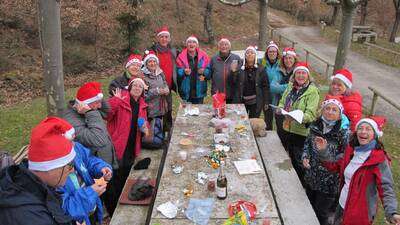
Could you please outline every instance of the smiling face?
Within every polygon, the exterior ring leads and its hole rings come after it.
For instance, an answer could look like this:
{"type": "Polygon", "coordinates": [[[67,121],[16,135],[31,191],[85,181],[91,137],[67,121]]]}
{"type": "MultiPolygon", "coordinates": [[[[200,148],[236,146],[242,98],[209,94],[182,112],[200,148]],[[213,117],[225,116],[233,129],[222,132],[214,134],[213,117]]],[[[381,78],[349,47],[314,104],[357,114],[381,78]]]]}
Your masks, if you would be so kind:
{"type": "Polygon", "coordinates": [[[370,124],[363,122],[365,123],[361,123],[357,128],[357,132],[356,130],[358,142],[361,144],[359,145],[365,145],[369,143],[375,138],[375,134],[374,130],[370,124]]]}
{"type": "Polygon", "coordinates": [[[267,54],[268,58],[272,61],[276,60],[278,53],[277,49],[273,47],[270,47],[267,52],[267,54]]]}
{"type": "Polygon", "coordinates": [[[137,98],[141,96],[143,92],[144,87],[143,86],[140,82],[134,82],[133,81],[132,86],[130,90],[130,95],[135,98],[137,98]]]}
{"type": "Polygon", "coordinates": [[[196,42],[192,40],[188,40],[186,46],[187,44],[187,48],[189,52],[194,52],[198,46],[197,42],[196,42]]]}
{"type": "Polygon", "coordinates": [[[227,41],[220,41],[218,44],[218,49],[220,52],[220,53],[224,54],[228,54],[230,50],[231,46],[230,45],[227,41]]]}
{"type": "Polygon", "coordinates": [[[246,62],[247,65],[254,65],[255,63],[256,54],[251,50],[247,50],[245,54],[246,62]]]}
{"type": "Polygon", "coordinates": [[[305,84],[308,80],[308,78],[309,76],[307,71],[303,70],[299,69],[301,70],[297,70],[294,75],[294,78],[297,84],[297,85],[301,86],[305,84]]]}
{"type": "Polygon", "coordinates": [[[148,69],[152,72],[155,72],[157,68],[157,61],[153,58],[149,58],[151,59],[147,60],[147,64],[146,65],[148,69]]]}
{"type": "Polygon", "coordinates": [[[167,47],[171,40],[170,35],[166,34],[161,34],[157,36],[157,40],[159,44],[163,47],[167,47]]]}
{"type": "Polygon", "coordinates": [[[286,68],[292,68],[294,65],[296,61],[294,56],[290,55],[286,55],[283,59],[286,68]]]}
{"type": "Polygon", "coordinates": [[[329,92],[330,92],[331,95],[338,96],[343,95],[346,91],[347,87],[345,85],[340,79],[336,78],[334,78],[331,83],[329,92]]]}
{"type": "Polygon", "coordinates": [[[340,108],[336,105],[332,103],[329,104],[328,104],[322,109],[322,113],[323,117],[329,121],[335,121],[339,120],[340,116],[340,108]]]}
{"type": "Polygon", "coordinates": [[[138,75],[140,71],[141,67],[141,64],[139,63],[135,63],[131,64],[128,68],[128,72],[132,75],[138,75]]]}

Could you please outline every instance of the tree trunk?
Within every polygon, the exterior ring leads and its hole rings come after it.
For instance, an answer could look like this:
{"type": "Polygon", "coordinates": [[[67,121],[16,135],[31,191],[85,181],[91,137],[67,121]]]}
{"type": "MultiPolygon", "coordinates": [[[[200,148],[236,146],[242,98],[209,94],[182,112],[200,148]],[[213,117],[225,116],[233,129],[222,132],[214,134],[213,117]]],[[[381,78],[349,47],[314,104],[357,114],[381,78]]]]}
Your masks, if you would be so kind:
{"type": "Polygon", "coordinates": [[[207,0],[206,3],[205,11],[204,16],[204,30],[206,31],[208,38],[208,43],[214,43],[215,40],[214,35],[211,19],[212,17],[212,8],[213,6],[210,0],[207,0]]]}
{"type": "Polygon", "coordinates": [[[183,23],[183,21],[181,13],[180,0],[176,0],[175,3],[176,1],[176,7],[178,19],[179,23],[183,23]]]}
{"type": "Polygon", "coordinates": [[[268,4],[268,0],[259,0],[259,44],[258,42],[259,49],[265,49],[268,36],[268,21],[267,14],[268,4]]]}
{"type": "Polygon", "coordinates": [[[395,21],[392,29],[389,41],[392,42],[394,42],[396,37],[400,22],[400,9],[395,9],[397,10],[396,15],[395,21]]]}
{"type": "Polygon", "coordinates": [[[333,11],[329,24],[331,26],[335,26],[335,25],[337,18],[337,17],[339,10],[340,5],[333,5],[332,8],[333,6],[333,11]]]}
{"type": "Polygon", "coordinates": [[[347,6],[344,4],[342,4],[342,18],[341,31],[340,33],[338,46],[336,55],[335,64],[335,70],[342,69],[345,64],[347,55],[351,44],[351,40],[353,23],[353,19],[355,12],[355,7],[347,6]]]}
{"type": "Polygon", "coordinates": [[[38,0],[38,11],[39,31],[39,35],[41,47],[43,64],[45,93],[46,97],[48,115],[56,115],[61,116],[65,106],[64,91],[63,69],[62,54],[61,28],[60,15],[60,1],[50,0],[38,0]]]}
{"type": "Polygon", "coordinates": [[[359,25],[364,26],[366,24],[367,10],[368,0],[363,0],[361,3],[361,14],[360,21],[359,25]]]}

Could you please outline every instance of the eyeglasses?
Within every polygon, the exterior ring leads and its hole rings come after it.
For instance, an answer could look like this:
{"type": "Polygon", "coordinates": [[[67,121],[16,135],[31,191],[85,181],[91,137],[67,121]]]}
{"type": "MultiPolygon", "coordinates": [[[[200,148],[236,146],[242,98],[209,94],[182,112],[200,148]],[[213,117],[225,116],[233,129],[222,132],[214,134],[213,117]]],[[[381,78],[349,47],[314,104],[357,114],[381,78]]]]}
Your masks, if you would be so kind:
{"type": "Polygon", "coordinates": [[[68,170],[72,170],[74,167],[74,161],[72,161],[67,164],[66,165],[66,166],[68,170]]]}

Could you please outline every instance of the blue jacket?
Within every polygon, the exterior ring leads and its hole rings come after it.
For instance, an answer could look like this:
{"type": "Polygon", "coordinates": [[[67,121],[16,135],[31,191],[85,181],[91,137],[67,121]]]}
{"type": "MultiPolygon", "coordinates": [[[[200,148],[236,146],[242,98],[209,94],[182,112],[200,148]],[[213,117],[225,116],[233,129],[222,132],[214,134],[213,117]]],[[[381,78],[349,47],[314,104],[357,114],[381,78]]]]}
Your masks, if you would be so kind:
{"type": "Polygon", "coordinates": [[[74,160],[74,168],[77,173],[85,184],[85,187],[76,187],[76,182],[74,182],[72,177],[69,175],[64,186],[57,190],[62,194],[62,208],[76,221],[81,222],[85,221],[87,225],[91,224],[89,220],[89,213],[93,211],[96,207],[96,218],[101,224],[103,213],[103,208],[101,200],[96,192],[91,187],[94,183],[93,178],[99,178],[103,175],[101,171],[102,168],[107,167],[112,170],[112,167],[104,161],[90,154],[91,151],[78,142],[74,142],[74,149],[76,153],[76,156],[74,160]]]}
{"type": "Polygon", "coordinates": [[[285,84],[280,84],[280,83],[282,79],[282,72],[280,68],[280,63],[278,62],[272,65],[269,62],[269,61],[264,58],[261,63],[265,66],[265,70],[268,76],[268,80],[270,85],[270,91],[272,103],[273,105],[277,105],[280,99],[280,98],[287,87],[289,85],[285,84]]]}

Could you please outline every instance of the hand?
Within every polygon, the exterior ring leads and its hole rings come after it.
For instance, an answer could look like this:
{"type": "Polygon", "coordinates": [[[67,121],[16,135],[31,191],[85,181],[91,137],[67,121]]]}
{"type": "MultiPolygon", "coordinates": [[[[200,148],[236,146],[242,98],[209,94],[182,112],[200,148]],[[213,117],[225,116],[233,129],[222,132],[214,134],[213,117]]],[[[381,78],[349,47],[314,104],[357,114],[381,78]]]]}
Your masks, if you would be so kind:
{"type": "Polygon", "coordinates": [[[74,106],[76,110],[79,114],[84,114],[88,111],[92,109],[86,104],[84,103],[78,103],[74,105],[74,106]]]}
{"type": "Polygon", "coordinates": [[[184,72],[186,75],[190,75],[191,73],[191,69],[189,68],[185,68],[184,72]]]}
{"type": "Polygon", "coordinates": [[[291,122],[294,120],[291,116],[285,115],[285,120],[290,123],[291,122]]]}
{"type": "Polygon", "coordinates": [[[86,225],[85,221],[81,222],[83,223],[76,222],[76,225],[86,225]]]}
{"type": "Polygon", "coordinates": [[[116,89],[112,91],[113,95],[118,98],[122,100],[127,96],[122,96],[122,92],[120,88],[116,88],[116,89]]]}
{"type": "Polygon", "coordinates": [[[143,132],[146,137],[150,135],[150,131],[148,127],[144,124],[143,127],[143,132]]]}
{"type": "Polygon", "coordinates": [[[94,184],[91,186],[94,191],[99,195],[97,196],[101,196],[106,190],[107,184],[102,185],[94,184]]]}
{"type": "Polygon", "coordinates": [[[232,72],[236,72],[238,68],[238,63],[237,62],[233,62],[230,64],[231,70],[232,72]]]}
{"type": "Polygon", "coordinates": [[[280,108],[276,108],[275,110],[275,114],[280,115],[282,115],[282,109],[280,108]]]}
{"type": "Polygon", "coordinates": [[[166,85],[166,87],[162,88],[162,92],[163,94],[161,95],[168,95],[169,93],[169,89],[166,85]]]}
{"type": "Polygon", "coordinates": [[[304,159],[303,160],[303,164],[304,168],[309,169],[311,168],[310,164],[310,160],[306,158],[304,159]]]}
{"type": "Polygon", "coordinates": [[[264,111],[268,110],[269,106],[270,105],[266,104],[264,106],[264,111]]]}
{"type": "Polygon", "coordinates": [[[316,136],[314,140],[315,144],[315,145],[318,151],[322,151],[326,149],[327,145],[327,143],[326,139],[323,138],[318,136],[317,137],[316,136]]]}
{"type": "Polygon", "coordinates": [[[394,214],[392,217],[390,222],[393,224],[400,225],[400,215],[398,214],[394,214]]]}
{"type": "Polygon", "coordinates": [[[105,167],[101,169],[101,171],[105,180],[108,181],[110,181],[112,177],[112,171],[109,167],[105,167]]]}
{"type": "Polygon", "coordinates": [[[204,75],[200,75],[199,78],[200,81],[205,81],[205,76],[204,75]]]}
{"type": "Polygon", "coordinates": [[[203,75],[204,73],[204,69],[203,68],[199,68],[197,72],[199,73],[197,74],[203,75]]]}

